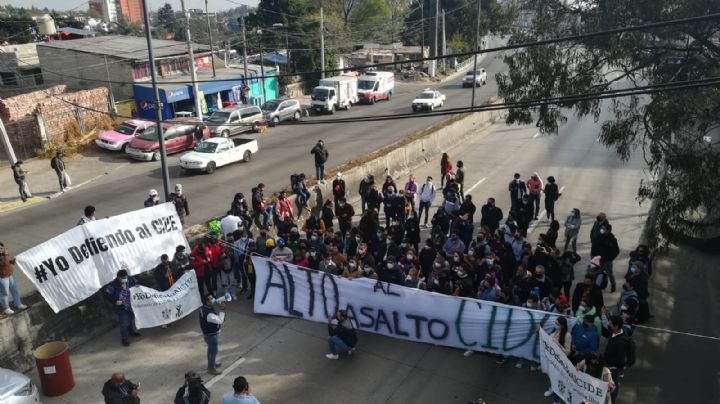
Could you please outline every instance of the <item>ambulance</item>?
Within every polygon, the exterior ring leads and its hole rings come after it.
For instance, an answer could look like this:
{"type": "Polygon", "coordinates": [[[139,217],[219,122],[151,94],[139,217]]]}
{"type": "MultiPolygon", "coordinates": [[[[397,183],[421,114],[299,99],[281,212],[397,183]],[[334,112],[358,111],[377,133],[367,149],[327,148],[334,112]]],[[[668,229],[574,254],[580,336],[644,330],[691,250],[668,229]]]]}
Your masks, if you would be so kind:
{"type": "Polygon", "coordinates": [[[394,90],[395,78],[393,72],[377,71],[368,71],[358,79],[358,97],[361,103],[366,103],[373,104],[377,101],[384,100],[390,100],[394,90]]]}

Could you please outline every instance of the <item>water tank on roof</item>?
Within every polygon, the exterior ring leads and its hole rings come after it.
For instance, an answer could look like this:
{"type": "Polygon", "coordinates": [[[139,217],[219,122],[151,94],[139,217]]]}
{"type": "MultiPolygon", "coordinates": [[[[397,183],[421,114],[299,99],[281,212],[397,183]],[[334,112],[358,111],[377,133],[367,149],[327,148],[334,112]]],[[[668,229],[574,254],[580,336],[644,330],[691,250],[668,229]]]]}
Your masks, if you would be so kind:
{"type": "Polygon", "coordinates": [[[37,18],[38,29],[40,34],[45,35],[53,35],[57,33],[56,28],[54,20],[49,14],[45,14],[37,18]]]}

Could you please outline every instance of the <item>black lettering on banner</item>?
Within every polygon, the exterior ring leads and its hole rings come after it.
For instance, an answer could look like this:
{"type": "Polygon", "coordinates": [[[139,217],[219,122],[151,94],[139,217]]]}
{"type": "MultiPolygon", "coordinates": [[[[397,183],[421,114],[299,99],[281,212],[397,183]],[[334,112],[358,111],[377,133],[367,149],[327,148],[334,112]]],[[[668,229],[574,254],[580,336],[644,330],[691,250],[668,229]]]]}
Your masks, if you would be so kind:
{"type": "Polygon", "coordinates": [[[297,269],[306,273],[307,283],[309,287],[308,310],[308,315],[311,319],[314,314],[314,307],[315,301],[314,286],[312,277],[315,272],[311,270],[300,267],[297,267],[297,269]]]}
{"type": "Polygon", "coordinates": [[[119,246],[123,246],[127,241],[125,238],[125,236],[122,230],[118,230],[115,234],[115,236],[117,240],[119,246]]]}
{"type": "Polygon", "coordinates": [[[98,249],[103,252],[108,251],[109,248],[108,247],[104,238],[100,237],[98,237],[96,241],[98,249]]]}
{"type": "Polygon", "coordinates": [[[302,318],[304,317],[301,312],[294,309],[295,289],[295,284],[294,279],[287,265],[288,264],[283,264],[284,269],[287,280],[289,292],[288,297],[289,302],[288,309],[289,314],[298,317],[302,318]]]}
{"type": "Polygon", "coordinates": [[[346,313],[347,317],[351,322],[355,328],[360,328],[360,326],[357,319],[355,311],[352,305],[348,304],[346,308],[346,313]]]}
{"type": "Polygon", "coordinates": [[[372,312],[373,309],[369,307],[361,307],[360,310],[360,314],[366,317],[369,321],[369,323],[359,323],[359,327],[357,328],[373,328],[375,320],[373,315],[372,312]]]}
{"type": "Polygon", "coordinates": [[[288,309],[287,288],[285,280],[281,271],[276,267],[274,263],[270,261],[266,261],[268,268],[268,276],[265,289],[263,296],[261,300],[261,304],[265,304],[266,299],[271,287],[272,288],[281,288],[283,295],[283,302],[284,310],[287,311],[288,309]],[[273,276],[275,272],[280,278],[281,283],[276,283],[272,282],[273,276]]]}
{"type": "Polygon", "coordinates": [[[387,317],[382,309],[378,309],[377,316],[374,329],[377,333],[378,332],[381,324],[383,324],[387,327],[389,332],[392,336],[393,330],[387,318],[387,317]]]}
{"type": "MultiPolygon", "coordinates": [[[[524,345],[535,336],[533,352],[533,357],[538,357],[537,352],[538,347],[537,340],[538,337],[537,328],[535,321],[534,312],[529,310],[520,310],[518,311],[528,314],[530,324],[527,327],[528,333],[520,342],[512,346],[508,346],[508,339],[510,327],[512,323],[513,314],[516,310],[512,308],[509,308],[503,337],[503,351],[510,351],[524,345]]],[[[540,322],[541,327],[546,322],[550,315],[546,314],[545,313],[540,322]]]]}
{"type": "Polygon", "coordinates": [[[65,257],[63,256],[58,256],[55,260],[55,264],[60,271],[67,271],[69,268],[69,264],[65,257]]]}
{"type": "Polygon", "coordinates": [[[87,245],[83,244],[80,247],[80,251],[82,255],[85,259],[89,258],[90,255],[88,250],[87,245]]]}
{"type": "Polygon", "coordinates": [[[404,336],[409,336],[409,333],[401,329],[399,316],[397,311],[393,311],[392,313],[395,332],[397,335],[404,336]]]}
{"type": "Polygon", "coordinates": [[[323,273],[321,280],[321,293],[323,300],[323,302],[325,317],[335,316],[335,315],[340,308],[339,297],[339,289],[336,281],[334,277],[328,274],[323,273]],[[335,299],[334,298],[335,307],[332,312],[328,312],[328,299],[327,299],[325,283],[326,279],[329,279],[332,285],[335,299]]]}
{"type": "Polygon", "coordinates": [[[422,338],[421,325],[422,322],[426,322],[429,320],[425,317],[420,315],[406,314],[406,317],[410,319],[415,321],[415,337],[416,339],[420,339],[422,338]]]}
{"type": "Polygon", "coordinates": [[[141,226],[136,227],[135,231],[140,239],[145,239],[150,237],[150,234],[148,233],[146,234],[144,226],[141,225],[141,226]]]}
{"type": "Polygon", "coordinates": [[[84,259],[80,251],[77,247],[73,246],[72,246],[68,248],[68,252],[69,252],[73,260],[76,264],[80,264],[84,259]]]}
{"type": "MultiPolygon", "coordinates": [[[[464,338],[462,332],[462,315],[464,311],[466,300],[464,299],[460,299],[460,304],[456,318],[455,323],[455,328],[459,339],[462,344],[469,347],[477,345],[476,340],[469,344],[464,338]]],[[[479,308],[482,309],[480,302],[476,302],[479,308]]]]}
{"type": "Polygon", "coordinates": [[[396,292],[392,292],[391,289],[391,283],[383,282],[379,280],[377,280],[373,288],[373,292],[377,294],[378,288],[383,294],[387,295],[400,296],[400,294],[396,292]]]}
{"type": "Polygon", "coordinates": [[[143,223],[142,225],[149,239],[150,238],[154,236],[148,227],[146,223],[143,223]]]}
{"type": "Polygon", "coordinates": [[[119,246],[118,242],[115,236],[116,235],[110,234],[106,236],[106,237],[109,247],[110,248],[114,248],[118,246],[119,246]]]}
{"type": "Polygon", "coordinates": [[[124,230],[123,232],[126,239],[129,243],[131,243],[135,241],[135,238],[131,231],[127,230],[124,230]]]}
{"type": "Polygon", "coordinates": [[[430,319],[428,322],[428,332],[430,336],[434,339],[438,340],[442,340],[446,339],[449,333],[449,327],[444,321],[437,319],[430,319]],[[442,327],[442,331],[439,336],[433,333],[433,325],[438,324],[442,327]]]}

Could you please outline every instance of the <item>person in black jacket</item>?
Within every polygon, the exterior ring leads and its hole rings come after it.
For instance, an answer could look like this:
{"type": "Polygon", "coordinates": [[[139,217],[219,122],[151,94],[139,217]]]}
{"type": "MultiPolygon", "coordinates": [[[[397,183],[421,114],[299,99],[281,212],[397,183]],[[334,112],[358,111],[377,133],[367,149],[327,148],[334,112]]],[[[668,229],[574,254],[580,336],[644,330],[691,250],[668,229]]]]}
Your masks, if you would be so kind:
{"type": "Polygon", "coordinates": [[[555,203],[561,195],[558,186],[554,177],[553,176],[549,176],[545,185],[543,192],[545,195],[545,207],[548,220],[555,220],[555,210],[554,212],[555,203]]]}
{"type": "Polygon", "coordinates": [[[183,386],[178,389],[174,400],[174,404],[209,404],[210,402],[211,392],[203,385],[203,381],[197,373],[190,371],[185,374],[185,382],[183,386]]]}
{"type": "Polygon", "coordinates": [[[586,274],[582,282],[578,282],[574,290],[572,297],[572,308],[573,312],[576,312],[584,296],[589,297],[593,305],[597,310],[604,306],[604,301],[600,287],[595,283],[592,275],[586,274]]]}
{"type": "Polygon", "coordinates": [[[489,198],[487,204],[483,205],[481,209],[481,219],[480,226],[487,226],[491,231],[493,233],[499,228],[499,224],[503,217],[503,214],[501,209],[495,206],[495,198],[489,198]]]}
{"type": "Polygon", "coordinates": [[[337,204],[335,213],[338,219],[339,228],[341,233],[342,239],[345,240],[346,235],[352,226],[352,219],[355,213],[353,208],[351,204],[347,203],[344,197],[339,198],[341,199],[336,200],[337,204]]]}
{"type": "Polygon", "coordinates": [[[110,379],[105,382],[102,389],[105,404],[140,404],[139,391],[139,386],[131,381],[126,379],[124,373],[119,372],[113,374],[110,379]]]}
{"type": "Polygon", "coordinates": [[[344,351],[348,353],[348,355],[352,355],[355,350],[358,341],[357,334],[345,310],[338,310],[334,319],[333,317],[328,317],[328,331],[329,335],[327,339],[328,343],[329,352],[325,355],[327,359],[335,360],[339,359],[338,350],[344,351]],[[336,323],[332,324],[334,320],[336,323]]]}
{"type": "Polygon", "coordinates": [[[366,199],[367,203],[367,210],[374,210],[378,212],[380,211],[380,207],[383,202],[383,196],[378,189],[378,185],[374,183],[370,186],[370,190],[368,191],[366,199]]]}
{"type": "Polygon", "coordinates": [[[175,184],[175,192],[170,194],[169,201],[173,203],[175,207],[180,220],[183,225],[185,224],[185,217],[189,215],[189,206],[188,201],[186,196],[183,192],[183,188],[181,184],[175,184]]]}
{"type": "Polygon", "coordinates": [[[336,210],[341,199],[345,198],[346,194],[346,182],[342,179],[342,175],[339,171],[332,183],[332,192],[336,210]]]}
{"type": "Polygon", "coordinates": [[[69,186],[66,180],[65,174],[66,166],[64,161],[62,158],[62,151],[58,150],[55,155],[51,160],[51,167],[55,172],[58,178],[61,193],[64,192],[69,186]]]}
{"type": "Polygon", "coordinates": [[[359,186],[358,193],[361,198],[361,210],[363,214],[367,208],[368,202],[367,198],[371,188],[374,183],[374,177],[371,175],[365,175],[359,186]]]}
{"type": "Polygon", "coordinates": [[[612,374],[612,378],[615,383],[615,389],[610,393],[613,402],[615,402],[619,392],[621,376],[628,359],[628,352],[630,343],[630,338],[624,333],[623,326],[623,321],[621,317],[617,315],[611,315],[608,319],[608,329],[612,333],[608,340],[603,357],[604,362],[612,374]]]}
{"type": "Polygon", "coordinates": [[[309,153],[315,156],[314,157],[316,172],[316,178],[319,183],[324,184],[324,166],[327,161],[329,157],[329,153],[324,146],[324,142],[321,138],[309,153]]]}
{"type": "Polygon", "coordinates": [[[600,267],[607,275],[611,284],[611,293],[616,291],[616,282],[613,270],[613,260],[618,256],[620,252],[617,240],[612,232],[612,226],[608,223],[601,225],[599,234],[593,242],[591,248],[591,257],[601,256],[600,267]]]}

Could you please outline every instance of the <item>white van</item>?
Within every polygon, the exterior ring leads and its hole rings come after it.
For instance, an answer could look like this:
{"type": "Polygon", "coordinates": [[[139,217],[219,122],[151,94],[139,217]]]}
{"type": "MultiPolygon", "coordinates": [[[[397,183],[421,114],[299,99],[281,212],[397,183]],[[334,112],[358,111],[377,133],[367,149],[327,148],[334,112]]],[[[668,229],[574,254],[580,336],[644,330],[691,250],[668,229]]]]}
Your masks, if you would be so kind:
{"type": "Polygon", "coordinates": [[[358,79],[358,93],[360,102],[372,104],[380,100],[390,100],[394,90],[395,78],[393,72],[375,71],[368,71],[358,79]]]}

